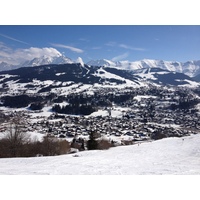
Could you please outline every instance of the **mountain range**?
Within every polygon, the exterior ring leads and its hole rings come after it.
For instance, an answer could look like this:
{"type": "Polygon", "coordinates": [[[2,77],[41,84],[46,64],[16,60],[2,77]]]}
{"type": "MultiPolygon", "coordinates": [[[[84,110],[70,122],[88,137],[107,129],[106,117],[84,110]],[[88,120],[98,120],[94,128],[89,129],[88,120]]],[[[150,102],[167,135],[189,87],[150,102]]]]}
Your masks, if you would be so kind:
{"type": "Polygon", "coordinates": [[[133,87],[131,88],[136,88],[148,86],[179,86],[196,87],[200,85],[200,83],[197,82],[192,78],[182,73],[174,72],[158,68],[145,68],[134,70],[135,71],[121,69],[112,67],[96,66],[92,66],[81,63],[69,63],[67,64],[51,64],[39,66],[31,67],[24,67],[12,70],[0,72],[0,83],[2,95],[7,94],[30,94],[47,92],[58,93],[62,94],[73,93],[77,90],[79,92],[83,91],[92,92],[101,88],[114,88],[123,89],[133,87]]]}
{"type": "Polygon", "coordinates": [[[102,60],[90,61],[86,65],[80,57],[75,61],[62,55],[59,55],[55,57],[44,56],[40,58],[34,58],[33,60],[24,62],[21,66],[10,66],[6,63],[1,63],[0,65],[2,70],[9,69],[9,70],[0,72],[0,83],[2,95],[15,94],[30,94],[47,92],[64,94],[70,93],[86,91],[90,93],[100,89],[98,88],[113,88],[117,89],[134,88],[153,86],[175,86],[196,87],[200,86],[200,75],[198,76],[200,72],[200,61],[189,61],[185,63],[164,61],[160,60],[146,60],[131,62],[125,61],[115,62],[104,59],[102,60]],[[198,75],[195,78],[194,75],[198,75]]]}
{"type": "Polygon", "coordinates": [[[191,77],[194,77],[200,74],[200,60],[196,61],[179,62],[175,61],[154,60],[146,59],[139,61],[130,62],[128,61],[120,61],[114,62],[109,60],[103,59],[101,60],[93,60],[87,63],[89,65],[100,66],[104,66],[115,67],[127,70],[135,70],[145,68],[160,68],[165,70],[172,71],[176,72],[183,73],[191,77]]]}
{"type": "MultiPolygon", "coordinates": [[[[131,61],[119,61],[115,62],[110,60],[104,59],[100,59],[102,60],[92,60],[86,63],[87,65],[92,66],[98,66],[111,67],[118,68],[126,70],[132,70],[132,71],[145,68],[161,68],[161,69],[170,71],[174,72],[183,73],[190,77],[194,77],[199,75],[200,73],[200,60],[183,62],[173,61],[156,60],[148,59],[142,59],[144,60],[129,62],[131,61]]],[[[84,64],[83,60],[80,57],[75,61],[63,55],[58,55],[53,57],[49,56],[43,56],[39,58],[35,58],[31,60],[28,60],[20,64],[16,65],[12,65],[5,62],[0,62],[0,71],[3,71],[15,69],[22,67],[31,67],[50,64],[64,64],[81,63],[82,67],[84,64]]]]}
{"type": "Polygon", "coordinates": [[[19,64],[13,65],[14,64],[9,64],[5,62],[0,62],[0,71],[4,71],[16,69],[23,67],[31,67],[43,65],[54,64],[61,64],[70,63],[74,63],[71,59],[62,55],[53,56],[49,56],[43,55],[45,56],[35,58],[31,60],[26,60],[26,61],[19,64]]]}

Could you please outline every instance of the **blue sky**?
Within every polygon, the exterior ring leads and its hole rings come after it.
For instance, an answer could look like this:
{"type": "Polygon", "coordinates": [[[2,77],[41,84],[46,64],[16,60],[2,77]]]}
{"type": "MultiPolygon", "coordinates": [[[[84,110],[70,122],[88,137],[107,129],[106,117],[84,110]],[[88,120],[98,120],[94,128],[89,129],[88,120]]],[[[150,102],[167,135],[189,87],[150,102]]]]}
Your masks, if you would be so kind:
{"type": "Polygon", "coordinates": [[[200,60],[200,26],[184,25],[186,26],[168,25],[116,25],[82,25],[40,25],[36,26],[32,25],[27,26],[1,25],[0,28],[0,61],[4,61],[12,63],[17,62],[22,62],[24,58],[29,59],[41,56],[45,54],[50,55],[55,55],[60,53],[74,60],[80,57],[86,62],[93,60],[106,58],[113,61],[126,60],[133,61],[145,59],[160,59],[172,61],[179,61],[184,62],[190,60],[200,60]]]}

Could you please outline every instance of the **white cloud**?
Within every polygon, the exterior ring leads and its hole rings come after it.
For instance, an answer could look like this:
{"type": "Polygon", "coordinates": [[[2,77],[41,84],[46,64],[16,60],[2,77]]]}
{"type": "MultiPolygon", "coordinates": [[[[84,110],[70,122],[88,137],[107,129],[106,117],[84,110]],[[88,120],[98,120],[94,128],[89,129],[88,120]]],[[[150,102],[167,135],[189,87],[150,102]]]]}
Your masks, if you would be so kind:
{"type": "Polygon", "coordinates": [[[119,61],[128,57],[129,55],[129,53],[127,51],[126,53],[118,55],[118,56],[112,58],[112,61],[119,61]]]}
{"type": "Polygon", "coordinates": [[[1,34],[0,35],[1,36],[5,38],[9,39],[13,41],[19,42],[20,43],[29,45],[29,44],[25,42],[12,37],[11,37],[7,35],[1,34]]]}
{"type": "Polygon", "coordinates": [[[123,48],[128,50],[141,51],[146,51],[146,49],[142,48],[135,47],[124,44],[119,44],[115,42],[111,41],[105,44],[107,46],[114,47],[118,47],[123,48]]]}
{"type": "Polygon", "coordinates": [[[22,57],[26,56],[28,60],[36,57],[40,57],[45,55],[48,56],[57,56],[59,55],[60,57],[61,53],[59,51],[54,48],[47,48],[49,47],[42,48],[32,47],[28,49],[18,49],[14,52],[17,58],[24,58],[22,57]]]}
{"type": "Polygon", "coordinates": [[[12,49],[4,44],[4,43],[0,41],[0,53],[3,52],[1,53],[5,52],[8,52],[8,54],[11,50],[12,52],[12,49]]]}
{"type": "Polygon", "coordinates": [[[130,46],[124,44],[120,44],[119,47],[126,49],[137,51],[145,51],[145,49],[143,48],[138,48],[130,46]]]}
{"type": "Polygon", "coordinates": [[[51,44],[52,46],[57,47],[68,49],[74,52],[78,53],[82,53],[85,52],[81,49],[70,46],[65,45],[61,44],[56,44],[55,43],[51,44]]]}
{"type": "Polygon", "coordinates": [[[46,48],[41,48],[33,47],[25,49],[18,49],[14,50],[6,46],[2,43],[0,43],[0,63],[1,61],[16,65],[27,60],[30,60],[34,58],[44,56],[44,55],[49,56],[60,56],[62,55],[59,51],[54,48],[44,47],[46,48]]]}

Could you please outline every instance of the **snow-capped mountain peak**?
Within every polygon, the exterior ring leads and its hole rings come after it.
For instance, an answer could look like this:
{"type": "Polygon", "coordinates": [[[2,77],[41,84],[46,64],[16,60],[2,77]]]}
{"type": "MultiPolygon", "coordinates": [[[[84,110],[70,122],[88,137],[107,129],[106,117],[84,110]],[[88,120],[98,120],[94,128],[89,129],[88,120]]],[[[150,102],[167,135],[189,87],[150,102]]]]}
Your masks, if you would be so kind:
{"type": "Polygon", "coordinates": [[[24,62],[21,66],[23,67],[32,66],[30,67],[36,66],[50,64],[59,64],[72,63],[74,62],[70,59],[62,55],[55,56],[53,57],[44,55],[44,56],[37,58],[35,58],[29,61],[24,62]]]}
{"type": "Polygon", "coordinates": [[[93,60],[87,63],[88,65],[99,66],[111,67],[115,67],[127,70],[135,70],[145,68],[160,68],[165,70],[172,71],[180,73],[183,73],[191,77],[193,77],[199,74],[200,74],[200,60],[196,61],[181,62],[173,61],[156,60],[150,59],[142,59],[144,60],[129,62],[131,61],[116,61],[118,62],[111,61],[104,59],[100,60],[93,61],[95,60],[93,60]]]}
{"type": "Polygon", "coordinates": [[[36,66],[41,65],[48,64],[52,63],[53,59],[53,58],[49,56],[45,56],[44,54],[44,56],[37,58],[35,58],[29,61],[25,61],[22,66],[36,66]]]}
{"type": "Polygon", "coordinates": [[[112,61],[105,59],[101,59],[97,60],[92,60],[87,63],[87,65],[96,66],[105,66],[103,67],[111,66],[116,67],[116,63],[112,61]]]}
{"type": "Polygon", "coordinates": [[[80,63],[82,67],[83,65],[84,67],[84,63],[82,58],[80,57],[78,57],[76,61],[76,63],[80,63]]]}
{"type": "Polygon", "coordinates": [[[5,71],[10,70],[14,67],[14,65],[10,64],[7,63],[2,61],[1,63],[0,61],[0,71],[4,71],[5,69],[5,71]]]}
{"type": "MultiPolygon", "coordinates": [[[[191,77],[194,77],[200,74],[200,60],[183,62],[173,61],[156,60],[152,59],[146,59],[135,61],[126,61],[128,60],[120,61],[114,61],[106,59],[101,59],[97,60],[92,60],[87,63],[86,64],[90,66],[96,66],[109,67],[127,70],[131,70],[134,71],[139,69],[148,68],[161,68],[161,69],[170,71],[174,72],[183,73],[191,77]]],[[[73,61],[69,58],[61,54],[56,55],[52,57],[52,56],[43,55],[42,57],[38,57],[31,60],[28,60],[18,65],[12,65],[4,62],[0,62],[0,71],[5,71],[14,69],[22,67],[30,67],[43,65],[54,64],[66,64],[79,63],[83,66],[84,66],[84,62],[83,62],[82,58],[78,57],[76,61],[73,61]]]]}
{"type": "Polygon", "coordinates": [[[52,65],[53,64],[64,64],[69,63],[70,64],[74,62],[69,58],[65,56],[62,55],[58,57],[54,57],[52,65]]]}

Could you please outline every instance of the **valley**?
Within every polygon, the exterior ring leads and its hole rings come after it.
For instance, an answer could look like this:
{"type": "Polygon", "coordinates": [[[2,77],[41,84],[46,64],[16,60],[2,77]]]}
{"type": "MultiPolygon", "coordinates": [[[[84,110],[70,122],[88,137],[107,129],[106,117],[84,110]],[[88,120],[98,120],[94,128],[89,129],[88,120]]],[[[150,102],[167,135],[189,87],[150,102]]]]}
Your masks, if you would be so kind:
{"type": "Polygon", "coordinates": [[[42,140],[43,136],[49,135],[72,142],[74,138],[78,141],[79,138],[88,141],[91,132],[95,132],[99,139],[106,139],[115,146],[131,144],[138,144],[142,142],[156,140],[168,137],[181,137],[199,133],[200,126],[199,119],[200,113],[199,109],[200,101],[199,93],[200,95],[199,83],[184,75],[179,73],[174,73],[157,68],[149,70],[145,69],[138,71],[129,71],[106,67],[94,67],[78,64],[63,64],[59,65],[47,65],[30,68],[22,68],[0,73],[1,96],[0,94],[1,104],[0,108],[1,114],[1,133],[5,132],[11,119],[17,118],[24,119],[24,131],[42,140]]]}

